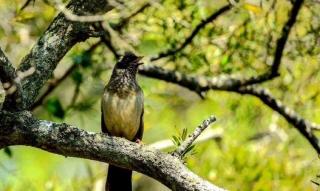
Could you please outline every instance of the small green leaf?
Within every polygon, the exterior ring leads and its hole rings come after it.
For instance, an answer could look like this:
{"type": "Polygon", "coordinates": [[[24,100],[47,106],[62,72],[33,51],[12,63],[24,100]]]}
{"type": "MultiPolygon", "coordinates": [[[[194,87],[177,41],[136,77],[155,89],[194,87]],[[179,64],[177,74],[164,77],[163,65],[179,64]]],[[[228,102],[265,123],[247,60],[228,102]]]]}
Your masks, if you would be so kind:
{"type": "Polygon", "coordinates": [[[230,61],[230,57],[228,55],[224,55],[221,60],[220,64],[222,67],[226,67],[226,66],[230,61]]]}
{"type": "Polygon", "coordinates": [[[89,111],[93,109],[95,102],[95,100],[91,99],[86,99],[82,101],[73,106],[73,109],[79,111],[83,112],[85,111],[89,111]]]}
{"type": "Polygon", "coordinates": [[[57,98],[53,98],[49,99],[46,103],[46,108],[49,113],[58,118],[63,119],[65,116],[65,112],[61,104],[59,99],[57,98]]]}
{"type": "Polygon", "coordinates": [[[81,52],[83,53],[74,56],[73,58],[73,62],[76,64],[80,65],[84,68],[87,68],[91,66],[92,65],[91,60],[91,53],[85,52],[81,52]]]}
{"type": "Polygon", "coordinates": [[[9,147],[5,147],[4,149],[4,153],[9,157],[11,158],[12,156],[12,152],[10,148],[9,147]]]}
{"type": "Polygon", "coordinates": [[[72,74],[71,76],[73,80],[75,83],[76,84],[78,85],[82,83],[83,81],[83,77],[82,73],[78,70],[75,70],[72,74]]]}
{"type": "Polygon", "coordinates": [[[176,145],[180,145],[180,141],[179,140],[176,136],[172,136],[173,140],[173,143],[176,145]]]}
{"type": "Polygon", "coordinates": [[[187,136],[187,128],[184,128],[182,132],[181,140],[182,138],[183,142],[186,138],[187,136]]]}

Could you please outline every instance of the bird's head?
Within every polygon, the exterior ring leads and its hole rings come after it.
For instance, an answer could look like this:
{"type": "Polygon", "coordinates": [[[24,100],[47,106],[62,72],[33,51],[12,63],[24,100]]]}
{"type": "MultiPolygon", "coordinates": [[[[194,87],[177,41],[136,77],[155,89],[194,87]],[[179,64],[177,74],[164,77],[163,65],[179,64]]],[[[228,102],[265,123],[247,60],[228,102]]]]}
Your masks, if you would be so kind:
{"type": "Polygon", "coordinates": [[[139,66],[140,65],[144,63],[140,62],[143,57],[141,55],[140,57],[135,55],[134,53],[130,52],[125,52],[125,54],[117,63],[115,67],[115,69],[122,69],[127,70],[134,71],[136,72],[139,66]]]}

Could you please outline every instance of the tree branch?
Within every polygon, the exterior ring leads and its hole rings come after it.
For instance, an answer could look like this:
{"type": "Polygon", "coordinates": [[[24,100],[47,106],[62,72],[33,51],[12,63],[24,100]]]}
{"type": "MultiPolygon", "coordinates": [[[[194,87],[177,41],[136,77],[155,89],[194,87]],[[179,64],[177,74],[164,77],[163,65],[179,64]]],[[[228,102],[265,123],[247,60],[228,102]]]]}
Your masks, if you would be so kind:
{"type": "Polygon", "coordinates": [[[2,84],[11,83],[15,80],[16,76],[16,72],[15,69],[4,53],[0,47],[0,82],[1,80],[2,84]]]}
{"type": "Polygon", "coordinates": [[[14,110],[18,108],[20,106],[21,102],[21,87],[18,76],[12,64],[1,49],[0,47],[0,80],[6,93],[5,99],[3,105],[3,109],[10,110],[14,110]]]}
{"type": "Polygon", "coordinates": [[[115,30],[120,32],[121,33],[123,28],[127,25],[128,25],[129,21],[134,17],[140,13],[141,13],[147,8],[151,6],[152,5],[148,2],[147,2],[136,11],[127,17],[123,18],[119,23],[111,27],[115,30]]]}
{"type": "Polygon", "coordinates": [[[47,89],[46,90],[32,105],[30,109],[31,111],[35,109],[39,106],[42,105],[46,97],[52,93],[55,89],[57,87],[72,73],[77,66],[78,65],[74,64],[69,68],[68,68],[62,76],[63,77],[57,78],[59,79],[55,79],[51,80],[54,82],[50,82],[47,89]]]}
{"type": "Polygon", "coordinates": [[[21,112],[13,113],[2,111],[0,113],[0,149],[12,145],[25,145],[39,148],[47,151],[65,156],[85,158],[98,161],[105,162],[125,168],[135,170],[154,178],[173,190],[182,191],[195,191],[193,190],[209,191],[224,190],[213,185],[194,174],[183,165],[178,158],[172,156],[139,144],[133,143],[124,139],[115,137],[109,137],[103,134],[97,133],[91,133],[63,123],[61,124],[36,119],[28,112],[21,112]]]}
{"type": "Polygon", "coordinates": [[[187,150],[199,136],[206,128],[210,126],[210,124],[217,120],[216,119],[214,116],[210,116],[209,118],[205,120],[195,129],[193,133],[189,135],[187,139],[183,142],[181,144],[176,150],[175,152],[174,150],[173,156],[175,156],[179,158],[182,158],[186,152],[187,150]]]}
{"type": "Polygon", "coordinates": [[[245,86],[241,86],[241,80],[235,78],[231,78],[226,76],[221,76],[213,78],[209,78],[201,76],[192,76],[184,74],[179,72],[166,70],[158,67],[144,66],[139,71],[140,74],[150,77],[162,80],[176,84],[186,88],[197,93],[210,90],[222,90],[234,92],[244,94],[249,94],[253,95],[257,97],[262,101],[269,107],[280,114],[302,134],[311,144],[319,155],[320,153],[320,144],[318,139],[312,132],[312,130],[319,130],[320,126],[310,122],[307,120],[302,118],[295,112],[287,107],[278,100],[274,98],[271,94],[267,94],[266,91],[262,90],[257,87],[245,86]]]}
{"type": "Polygon", "coordinates": [[[21,6],[20,11],[24,10],[32,1],[33,5],[35,2],[35,0],[26,0],[22,7],[21,6]]]}
{"type": "Polygon", "coordinates": [[[193,39],[199,32],[202,29],[208,24],[216,19],[221,15],[232,8],[232,6],[233,5],[229,4],[222,7],[217,11],[213,13],[207,18],[197,25],[195,29],[192,32],[178,48],[174,49],[170,49],[166,51],[159,54],[158,56],[151,58],[151,61],[155,61],[168,56],[171,56],[184,49],[187,45],[191,43],[193,39]]]}
{"type": "Polygon", "coordinates": [[[273,62],[271,68],[266,72],[260,75],[251,77],[251,78],[245,80],[243,84],[241,85],[251,85],[256,84],[267,81],[279,76],[279,67],[281,63],[282,58],[284,49],[289,36],[291,30],[296,21],[297,16],[302,6],[304,0],[296,0],[293,4],[293,6],[289,14],[289,17],[287,21],[283,27],[282,30],[281,36],[278,38],[276,46],[276,50],[275,50],[273,62]]]}
{"type": "MultiPolygon", "coordinates": [[[[214,140],[218,141],[222,139],[223,137],[223,128],[217,128],[213,129],[209,129],[205,132],[200,135],[194,142],[194,144],[197,144],[205,142],[209,140],[214,140]]],[[[172,140],[173,139],[164,139],[166,140],[161,140],[148,145],[148,147],[157,149],[158,150],[163,150],[171,148],[175,146],[175,145],[172,140]]]]}
{"type": "MultiPolygon", "coordinates": [[[[50,83],[48,88],[47,89],[32,105],[30,109],[33,110],[42,104],[46,97],[68,77],[73,71],[76,68],[74,64],[72,67],[70,67],[60,79],[56,79],[55,78],[54,83],[50,83]]],[[[96,48],[102,43],[104,43],[117,59],[121,56],[118,54],[115,48],[111,42],[110,35],[108,31],[104,30],[102,25],[103,24],[99,23],[96,25],[94,25],[97,30],[101,30],[102,29],[106,32],[100,37],[100,41],[99,41],[90,47],[86,52],[91,52],[96,48]]],[[[132,18],[143,11],[150,6],[150,3],[146,3],[140,8],[135,12],[127,17],[121,20],[118,24],[114,26],[114,29],[120,32],[121,32],[123,28],[127,25],[132,18]]]]}
{"type": "MultiPolygon", "coordinates": [[[[66,79],[67,79],[72,72],[77,68],[77,64],[73,63],[65,72],[61,77],[57,79],[53,79],[52,82],[47,83],[49,84],[47,88],[44,93],[40,95],[38,99],[33,103],[30,109],[31,109],[31,111],[35,109],[39,106],[43,104],[43,102],[46,98],[49,95],[66,79]]],[[[93,51],[101,44],[100,41],[94,44],[88,49],[82,54],[92,54],[93,51]]]]}
{"type": "Polygon", "coordinates": [[[320,126],[310,122],[304,119],[295,112],[288,107],[284,105],[281,101],[276,99],[265,89],[257,87],[251,86],[247,86],[245,87],[241,87],[236,91],[242,94],[249,94],[254,96],[258,98],[272,109],[277,112],[281,115],[300,132],[309,142],[317,152],[319,155],[320,153],[320,143],[318,139],[312,132],[312,130],[319,130],[320,126]]]}
{"type": "MultiPolygon", "coordinates": [[[[46,31],[38,41],[31,51],[22,61],[18,70],[23,72],[34,66],[36,72],[23,80],[22,81],[23,94],[22,107],[19,109],[26,109],[30,108],[37,96],[40,89],[51,76],[53,71],[58,63],[67,52],[77,43],[85,40],[91,36],[87,33],[90,31],[90,23],[75,22],[68,20],[61,12],[54,20],[46,31]]],[[[84,0],[71,0],[67,7],[72,12],[77,15],[91,15],[103,13],[108,11],[110,7],[106,0],[94,0],[89,2],[84,0]]]]}

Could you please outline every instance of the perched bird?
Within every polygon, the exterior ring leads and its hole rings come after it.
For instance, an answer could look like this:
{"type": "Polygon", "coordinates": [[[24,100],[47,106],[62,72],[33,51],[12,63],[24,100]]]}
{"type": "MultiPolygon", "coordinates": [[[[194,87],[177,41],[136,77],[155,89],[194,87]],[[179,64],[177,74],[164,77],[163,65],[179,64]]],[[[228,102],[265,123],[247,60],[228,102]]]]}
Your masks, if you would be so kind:
{"type": "MultiPolygon", "coordinates": [[[[102,117],[101,118],[101,126],[102,132],[112,136],[116,136],[125,138],[131,141],[139,142],[142,139],[143,133],[144,98],[142,89],[139,86],[136,79],[138,68],[142,63],[140,62],[141,58],[130,52],[126,52],[122,59],[116,63],[109,81],[104,90],[101,102],[102,117]]],[[[130,170],[111,165],[109,165],[108,171],[108,175],[105,189],[108,191],[132,191],[132,171],[130,170]]]]}

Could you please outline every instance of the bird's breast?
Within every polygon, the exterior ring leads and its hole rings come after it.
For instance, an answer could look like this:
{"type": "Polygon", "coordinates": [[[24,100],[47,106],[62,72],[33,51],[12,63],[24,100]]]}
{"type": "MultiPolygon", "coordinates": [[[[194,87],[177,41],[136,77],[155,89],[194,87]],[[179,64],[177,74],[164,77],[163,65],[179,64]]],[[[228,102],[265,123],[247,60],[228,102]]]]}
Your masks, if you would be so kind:
{"type": "Polygon", "coordinates": [[[140,91],[135,92],[135,91],[130,92],[127,96],[120,96],[117,94],[106,91],[103,96],[102,101],[102,106],[103,118],[106,125],[108,131],[112,136],[116,136],[123,137],[129,140],[133,140],[140,126],[141,115],[143,111],[143,93],[140,91]]]}

